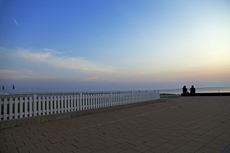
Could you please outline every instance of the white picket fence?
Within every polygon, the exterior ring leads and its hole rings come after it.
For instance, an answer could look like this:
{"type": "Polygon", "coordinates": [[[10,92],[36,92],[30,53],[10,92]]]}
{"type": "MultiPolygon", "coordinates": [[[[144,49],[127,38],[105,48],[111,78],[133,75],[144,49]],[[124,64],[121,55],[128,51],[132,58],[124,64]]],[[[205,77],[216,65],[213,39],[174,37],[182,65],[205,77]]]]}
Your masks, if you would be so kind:
{"type": "Polygon", "coordinates": [[[0,98],[0,121],[5,120],[9,120],[21,118],[31,117],[45,115],[61,113],[77,111],[107,107],[119,105],[148,101],[153,100],[161,98],[160,97],[159,91],[144,91],[134,92],[114,93],[110,92],[110,93],[95,94],[86,93],[82,94],[82,93],[70,95],[71,94],[61,95],[41,95],[39,96],[35,94],[32,96],[17,97],[13,97],[0,98]]]}

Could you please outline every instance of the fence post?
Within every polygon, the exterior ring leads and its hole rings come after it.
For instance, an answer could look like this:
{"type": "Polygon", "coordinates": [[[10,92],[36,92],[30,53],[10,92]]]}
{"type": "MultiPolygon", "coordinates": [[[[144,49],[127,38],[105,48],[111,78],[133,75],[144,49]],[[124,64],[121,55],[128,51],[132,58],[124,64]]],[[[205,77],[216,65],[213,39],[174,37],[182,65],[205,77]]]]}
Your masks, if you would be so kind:
{"type": "Polygon", "coordinates": [[[80,93],[80,99],[79,97],[80,106],[80,110],[82,110],[82,93],[80,93]]]}
{"type": "Polygon", "coordinates": [[[32,117],[33,113],[33,100],[31,96],[29,98],[29,117],[32,117]]]}
{"type": "Polygon", "coordinates": [[[20,97],[20,118],[23,118],[23,99],[24,98],[20,97]]]}
{"type": "Polygon", "coordinates": [[[110,92],[109,104],[111,104],[108,106],[112,106],[112,92],[110,92]]]}
{"type": "Polygon", "coordinates": [[[7,98],[4,98],[4,104],[3,108],[4,106],[3,110],[4,114],[3,112],[3,120],[7,120],[7,114],[8,116],[7,111],[7,107],[8,103],[7,105],[8,101],[7,103],[7,98]]]}
{"type": "Polygon", "coordinates": [[[14,115],[14,119],[17,119],[18,117],[18,102],[19,104],[18,98],[15,98],[15,103],[14,107],[15,105],[14,115]]]}
{"type": "Polygon", "coordinates": [[[148,102],[150,99],[150,94],[149,90],[147,91],[148,95],[148,102]]]}
{"type": "Polygon", "coordinates": [[[131,91],[131,103],[133,103],[133,91],[131,91]]]}
{"type": "Polygon", "coordinates": [[[33,94],[33,114],[34,112],[33,116],[37,116],[37,106],[36,108],[37,104],[37,99],[36,94],[33,94]]]}
{"type": "Polygon", "coordinates": [[[13,117],[13,98],[10,98],[9,105],[9,119],[12,119],[13,117]]]}

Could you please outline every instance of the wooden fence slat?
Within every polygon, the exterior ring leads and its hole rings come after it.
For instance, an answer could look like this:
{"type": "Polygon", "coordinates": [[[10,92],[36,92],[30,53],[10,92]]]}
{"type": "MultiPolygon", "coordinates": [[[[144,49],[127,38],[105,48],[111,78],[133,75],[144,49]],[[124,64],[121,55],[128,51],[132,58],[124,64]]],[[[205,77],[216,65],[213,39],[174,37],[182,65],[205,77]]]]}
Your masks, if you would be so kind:
{"type": "Polygon", "coordinates": [[[57,97],[58,105],[57,104],[58,109],[57,110],[59,114],[61,112],[60,101],[60,96],[57,97]]]}
{"type": "Polygon", "coordinates": [[[24,116],[27,117],[28,117],[28,97],[25,97],[24,102],[24,116]]]}
{"type": "Polygon", "coordinates": [[[85,109],[85,95],[82,95],[82,107],[84,111],[85,109]]]}
{"type": "Polygon", "coordinates": [[[66,113],[67,111],[67,98],[68,97],[64,96],[64,109],[66,113]]]}
{"type": "Polygon", "coordinates": [[[8,103],[7,98],[4,98],[4,105],[3,103],[4,107],[3,105],[4,109],[3,107],[4,111],[3,109],[4,120],[7,120],[8,112],[7,114],[8,103]]]}
{"type": "Polygon", "coordinates": [[[88,108],[88,103],[87,105],[88,100],[87,102],[88,98],[88,95],[85,95],[85,110],[89,109],[88,108]]]}
{"type": "Polygon", "coordinates": [[[20,111],[19,109],[20,116],[18,117],[23,118],[23,97],[20,97],[20,103],[19,101],[20,105],[20,111]]]}
{"type": "Polygon", "coordinates": [[[82,93],[80,93],[79,102],[80,106],[80,110],[82,110],[82,93]]]}
{"type": "Polygon", "coordinates": [[[90,109],[94,108],[93,107],[92,99],[92,95],[90,95],[90,109]]]}
{"type": "Polygon", "coordinates": [[[32,117],[33,110],[32,109],[33,102],[32,97],[29,97],[29,117],[32,117]]]}
{"type": "Polygon", "coordinates": [[[45,100],[45,96],[43,94],[42,99],[42,114],[45,115],[45,105],[46,107],[45,103],[46,101],[45,100]]]}
{"type": "Polygon", "coordinates": [[[76,95],[74,95],[73,98],[73,111],[76,111],[76,95]]]}
{"type": "Polygon", "coordinates": [[[50,110],[49,104],[50,104],[48,95],[46,98],[46,115],[50,114],[49,113],[49,108],[50,110]]]}
{"type": "Polygon", "coordinates": [[[63,106],[64,102],[64,99],[62,95],[61,98],[61,111],[63,114],[64,110],[64,104],[63,106]]]}
{"type": "Polygon", "coordinates": [[[37,116],[37,97],[35,93],[33,96],[33,116],[37,116]]]}
{"type": "Polygon", "coordinates": [[[4,105],[4,101],[3,103],[2,98],[0,98],[0,122],[2,119],[2,115],[3,117],[2,112],[3,112],[2,107],[4,105]]]}
{"type": "Polygon", "coordinates": [[[41,97],[39,95],[38,100],[38,114],[40,117],[41,113],[41,97]]]}
{"type": "Polygon", "coordinates": [[[74,95],[71,95],[71,112],[75,111],[74,110],[74,95]]]}
{"type": "Polygon", "coordinates": [[[57,98],[58,97],[54,96],[54,114],[58,113],[57,112],[57,98]]]}
{"type": "Polygon", "coordinates": [[[18,98],[15,98],[14,112],[14,119],[17,119],[18,117],[18,105],[19,103],[18,98]]]}
{"type": "Polygon", "coordinates": [[[50,96],[50,114],[53,114],[53,96],[50,96]]]}
{"type": "Polygon", "coordinates": [[[80,99],[78,94],[77,96],[77,111],[81,110],[80,109],[80,99]]]}
{"type": "Polygon", "coordinates": [[[12,118],[13,114],[13,98],[10,98],[9,107],[9,119],[11,120],[13,117],[12,118]]]}
{"type": "Polygon", "coordinates": [[[69,95],[68,98],[68,112],[70,112],[71,108],[70,102],[71,100],[69,95]]]}

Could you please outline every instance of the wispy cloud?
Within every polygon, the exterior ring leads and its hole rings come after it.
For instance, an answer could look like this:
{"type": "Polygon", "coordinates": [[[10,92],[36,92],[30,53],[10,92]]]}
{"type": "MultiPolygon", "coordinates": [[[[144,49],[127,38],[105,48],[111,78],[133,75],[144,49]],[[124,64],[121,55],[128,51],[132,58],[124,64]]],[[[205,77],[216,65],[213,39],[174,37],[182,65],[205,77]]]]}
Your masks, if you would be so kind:
{"type": "Polygon", "coordinates": [[[19,48],[17,51],[18,56],[32,62],[41,62],[47,64],[56,68],[61,68],[73,70],[91,71],[98,72],[113,72],[117,71],[117,68],[112,66],[109,66],[101,64],[91,61],[78,57],[66,57],[62,56],[60,57],[56,55],[56,52],[50,49],[47,49],[47,48],[39,52],[35,52],[30,50],[31,49],[23,49],[19,48]]]}
{"type": "Polygon", "coordinates": [[[0,78],[3,79],[27,79],[40,78],[44,79],[53,78],[50,76],[40,74],[42,73],[37,73],[31,70],[0,70],[0,78]]]}
{"type": "Polygon", "coordinates": [[[97,80],[101,79],[98,77],[91,77],[93,78],[88,78],[84,79],[84,81],[97,80]]]}
{"type": "Polygon", "coordinates": [[[88,60],[84,58],[78,57],[72,57],[64,56],[64,54],[56,51],[52,49],[45,48],[40,50],[32,49],[26,49],[20,48],[12,50],[3,48],[0,47],[0,78],[17,79],[28,78],[51,78],[72,80],[83,81],[99,81],[122,82],[148,82],[159,81],[189,79],[203,79],[208,77],[215,78],[229,78],[230,74],[229,68],[229,64],[224,65],[206,66],[207,65],[191,66],[187,65],[187,70],[173,64],[169,64],[173,66],[165,66],[160,64],[156,65],[150,64],[134,64],[129,66],[125,65],[122,67],[118,67],[107,65],[97,62],[88,60]]]}
{"type": "Polygon", "coordinates": [[[18,27],[19,25],[19,24],[16,19],[13,18],[13,20],[18,27]]]}

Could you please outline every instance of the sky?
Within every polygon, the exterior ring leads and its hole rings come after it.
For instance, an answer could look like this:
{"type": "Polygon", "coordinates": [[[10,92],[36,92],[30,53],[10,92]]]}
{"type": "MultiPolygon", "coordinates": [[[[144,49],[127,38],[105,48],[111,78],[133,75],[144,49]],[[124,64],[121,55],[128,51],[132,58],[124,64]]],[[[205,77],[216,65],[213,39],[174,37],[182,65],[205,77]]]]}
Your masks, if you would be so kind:
{"type": "Polygon", "coordinates": [[[136,90],[182,88],[185,84],[188,88],[192,84],[196,87],[230,87],[230,0],[224,0],[111,0],[0,0],[0,83],[4,86],[5,92],[12,92],[12,85],[15,84],[15,92],[28,92],[69,91],[100,90],[136,90]]]}

